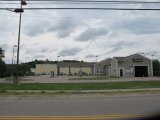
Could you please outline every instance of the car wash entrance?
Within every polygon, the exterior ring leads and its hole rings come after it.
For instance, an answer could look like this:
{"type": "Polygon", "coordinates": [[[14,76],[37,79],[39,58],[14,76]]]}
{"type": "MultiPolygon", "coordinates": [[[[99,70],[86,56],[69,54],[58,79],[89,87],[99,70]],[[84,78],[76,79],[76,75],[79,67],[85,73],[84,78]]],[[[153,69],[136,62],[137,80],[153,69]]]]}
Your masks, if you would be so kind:
{"type": "Polygon", "coordinates": [[[148,66],[134,66],[135,73],[135,77],[148,77],[148,66]]]}

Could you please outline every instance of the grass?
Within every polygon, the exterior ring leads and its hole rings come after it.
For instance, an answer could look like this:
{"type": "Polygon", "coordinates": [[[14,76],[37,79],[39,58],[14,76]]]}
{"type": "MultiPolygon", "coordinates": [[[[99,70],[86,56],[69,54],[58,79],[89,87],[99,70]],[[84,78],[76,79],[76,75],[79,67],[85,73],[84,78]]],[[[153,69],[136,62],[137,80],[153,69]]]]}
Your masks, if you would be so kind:
{"type": "Polygon", "coordinates": [[[116,82],[98,83],[25,83],[17,85],[14,85],[10,83],[0,83],[0,91],[13,90],[102,90],[119,89],[131,89],[148,88],[160,88],[160,81],[132,81],[128,82],[116,82]]]}

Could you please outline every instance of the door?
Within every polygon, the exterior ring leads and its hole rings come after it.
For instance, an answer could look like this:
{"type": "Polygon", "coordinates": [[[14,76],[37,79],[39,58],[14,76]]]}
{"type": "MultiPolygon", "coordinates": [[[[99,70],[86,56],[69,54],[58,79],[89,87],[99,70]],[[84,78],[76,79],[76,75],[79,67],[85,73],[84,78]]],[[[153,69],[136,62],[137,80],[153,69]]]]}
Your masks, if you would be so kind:
{"type": "Polygon", "coordinates": [[[120,77],[123,77],[123,69],[120,69],[120,77]]]}
{"type": "Polygon", "coordinates": [[[135,77],[148,77],[148,66],[135,66],[135,77]]]}

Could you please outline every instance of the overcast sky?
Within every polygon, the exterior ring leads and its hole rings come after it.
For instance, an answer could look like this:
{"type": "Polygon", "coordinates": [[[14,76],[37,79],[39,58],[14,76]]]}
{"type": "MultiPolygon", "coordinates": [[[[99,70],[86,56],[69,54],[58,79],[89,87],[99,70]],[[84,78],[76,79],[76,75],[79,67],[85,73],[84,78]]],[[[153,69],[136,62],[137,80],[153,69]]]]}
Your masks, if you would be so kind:
{"type": "MultiPolygon", "coordinates": [[[[160,59],[160,11],[118,11],[96,10],[33,10],[25,10],[22,16],[21,38],[20,45],[20,62],[26,62],[31,61],[36,59],[41,60],[57,60],[57,57],[58,56],[62,56],[58,58],[58,60],[66,60],[81,60],[95,62],[96,60],[96,56],[98,56],[98,61],[102,60],[109,57],[120,56],[125,56],[136,53],[144,53],[147,57],[151,58],[151,55],[154,54],[156,58],[160,59]]],[[[5,50],[5,57],[4,59],[7,64],[12,62],[13,49],[13,45],[17,45],[18,35],[19,14],[15,13],[5,10],[0,10],[0,47],[5,50]]],[[[118,5],[88,4],[65,4],[59,4],[29,4],[24,7],[91,7],[106,7],[141,8],[159,8],[160,4],[140,4],[118,5]]],[[[8,5],[4,4],[0,4],[0,8],[5,7],[16,7],[19,5],[10,4],[8,5]]]]}

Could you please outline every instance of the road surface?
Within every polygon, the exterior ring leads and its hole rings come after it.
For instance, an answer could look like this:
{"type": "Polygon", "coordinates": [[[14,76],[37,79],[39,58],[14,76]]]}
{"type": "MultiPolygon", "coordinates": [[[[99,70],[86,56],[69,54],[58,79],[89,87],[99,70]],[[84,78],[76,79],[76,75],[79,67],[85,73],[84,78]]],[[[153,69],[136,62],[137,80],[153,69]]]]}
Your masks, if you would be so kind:
{"type": "Polygon", "coordinates": [[[59,97],[46,97],[48,98],[42,97],[0,97],[0,116],[52,116],[93,116],[116,115],[123,115],[150,114],[160,111],[160,95],[138,95],[122,96],[118,95],[120,96],[104,96],[98,97],[94,96],[90,97],[84,96],[86,97],[71,97],[67,96],[59,97]]]}

